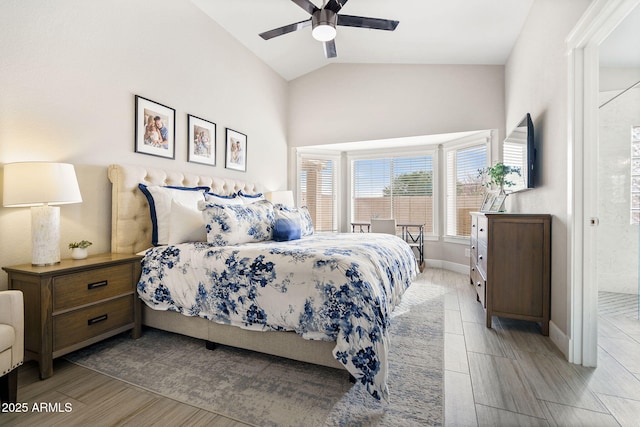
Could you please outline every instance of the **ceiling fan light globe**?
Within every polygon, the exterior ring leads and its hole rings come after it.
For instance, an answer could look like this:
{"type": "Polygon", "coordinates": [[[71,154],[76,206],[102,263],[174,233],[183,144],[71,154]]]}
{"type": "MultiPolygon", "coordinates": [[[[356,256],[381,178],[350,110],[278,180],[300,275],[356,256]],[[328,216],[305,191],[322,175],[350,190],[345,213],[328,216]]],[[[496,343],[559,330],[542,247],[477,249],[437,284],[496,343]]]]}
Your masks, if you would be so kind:
{"type": "Polygon", "coordinates": [[[312,36],[317,40],[323,42],[329,41],[335,38],[337,33],[335,27],[328,24],[321,24],[314,27],[312,31],[312,36]]]}

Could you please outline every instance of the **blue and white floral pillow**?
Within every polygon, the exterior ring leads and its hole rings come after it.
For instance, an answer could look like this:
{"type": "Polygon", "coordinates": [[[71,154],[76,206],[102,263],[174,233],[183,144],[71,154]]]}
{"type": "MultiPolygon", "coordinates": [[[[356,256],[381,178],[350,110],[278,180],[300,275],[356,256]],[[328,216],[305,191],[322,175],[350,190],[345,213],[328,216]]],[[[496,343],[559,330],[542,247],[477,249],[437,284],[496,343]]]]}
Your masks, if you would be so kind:
{"type": "Polygon", "coordinates": [[[312,220],[309,212],[306,206],[298,208],[293,208],[280,204],[276,204],[275,207],[277,211],[277,217],[290,219],[299,222],[301,230],[301,237],[308,236],[314,234],[314,230],[312,220]]]}
{"type": "Polygon", "coordinates": [[[199,209],[203,211],[203,216],[207,233],[207,242],[222,246],[263,241],[272,239],[275,217],[273,204],[265,200],[246,205],[220,205],[203,202],[199,204],[199,209]]]}

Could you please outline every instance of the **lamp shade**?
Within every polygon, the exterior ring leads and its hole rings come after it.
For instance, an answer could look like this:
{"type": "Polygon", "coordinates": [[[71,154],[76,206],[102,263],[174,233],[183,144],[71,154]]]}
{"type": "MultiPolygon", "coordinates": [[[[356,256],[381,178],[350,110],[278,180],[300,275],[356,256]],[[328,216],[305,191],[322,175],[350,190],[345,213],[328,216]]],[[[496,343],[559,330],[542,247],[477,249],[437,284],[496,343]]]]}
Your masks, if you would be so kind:
{"type": "Polygon", "coordinates": [[[294,199],[292,191],[284,190],[286,191],[276,191],[266,192],[265,196],[267,200],[274,204],[281,204],[288,207],[295,207],[294,199]]]}
{"type": "Polygon", "coordinates": [[[46,204],[54,205],[59,204],[81,203],[82,199],[73,164],[61,163],[37,162],[8,163],[4,167],[3,202],[3,206],[8,207],[34,206],[46,204]]]}

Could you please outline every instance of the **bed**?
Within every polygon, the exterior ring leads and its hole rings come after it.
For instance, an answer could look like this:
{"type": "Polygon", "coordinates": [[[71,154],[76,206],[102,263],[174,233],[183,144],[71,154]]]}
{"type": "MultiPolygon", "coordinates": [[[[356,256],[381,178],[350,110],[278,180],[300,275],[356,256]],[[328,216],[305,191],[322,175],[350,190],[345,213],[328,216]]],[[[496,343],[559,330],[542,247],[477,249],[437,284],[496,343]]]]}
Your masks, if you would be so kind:
{"type": "MultiPolygon", "coordinates": [[[[143,324],[213,342],[349,371],[376,399],[386,399],[388,394],[386,383],[389,315],[417,273],[415,257],[407,244],[396,236],[369,234],[314,234],[278,242],[266,239],[221,246],[220,242],[211,240],[211,220],[207,226],[207,241],[151,246],[158,237],[156,223],[151,221],[149,203],[140,186],[174,186],[206,189],[222,197],[238,193],[250,196],[263,190],[258,184],[137,166],[110,165],[108,173],[112,186],[112,252],[145,253],[138,293],[143,302],[143,324]]],[[[208,200],[199,204],[202,211],[221,211],[217,203],[208,200]]],[[[257,202],[250,207],[255,210],[274,209],[268,202],[257,202]]]]}

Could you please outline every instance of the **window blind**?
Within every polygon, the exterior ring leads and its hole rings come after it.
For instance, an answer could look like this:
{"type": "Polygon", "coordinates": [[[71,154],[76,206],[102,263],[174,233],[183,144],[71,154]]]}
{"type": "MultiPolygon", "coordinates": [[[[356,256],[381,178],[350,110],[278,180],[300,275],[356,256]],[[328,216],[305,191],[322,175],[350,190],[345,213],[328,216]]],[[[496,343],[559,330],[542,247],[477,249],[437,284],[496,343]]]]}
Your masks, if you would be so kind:
{"type": "Polygon", "coordinates": [[[299,206],[307,206],[312,219],[315,231],[337,231],[336,210],[335,202],[336,200],[335,164],[334,160],[323,159],[307,157],[302,157],[300,164],[300,169],[298,172],[298,187],[300,190],[299,206]]]}
{"type": "Polygon", "coordinates": [[[352,161],[352,222],[367,222],[374,218],[395,218],[397,223],[408,223],[425,224],[425,233],[433,233],[433,160],[431,155],[390,158],[357,159],[352,161]]]}
{"type": "Polygon", "coordinates": [[[487,158],[487,143],[446,151],[446,235],[463,237],[470,236],[471,225],[470,212],[479,210],[485,193],[478,175],[478,170],[486,166],[487,158]]]}

